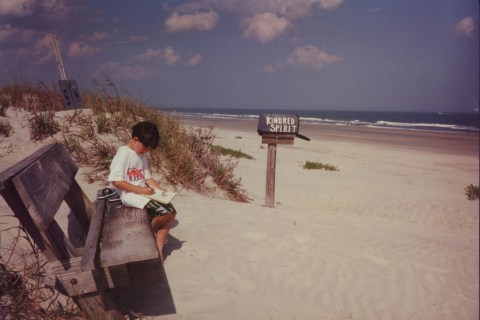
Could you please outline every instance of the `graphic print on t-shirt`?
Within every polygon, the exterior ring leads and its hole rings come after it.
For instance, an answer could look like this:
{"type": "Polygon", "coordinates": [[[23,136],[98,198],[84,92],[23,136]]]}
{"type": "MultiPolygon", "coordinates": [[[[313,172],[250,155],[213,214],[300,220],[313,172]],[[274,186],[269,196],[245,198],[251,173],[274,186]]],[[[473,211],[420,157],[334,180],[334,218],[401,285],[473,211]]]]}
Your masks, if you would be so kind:
{"type": "Polygon", "coordinates": [[[144,174],[143,169],[139,168],[129,168],[127,172],[127,178],[129,182],[134,181],[144,180],[145,178],[144,174]]]}

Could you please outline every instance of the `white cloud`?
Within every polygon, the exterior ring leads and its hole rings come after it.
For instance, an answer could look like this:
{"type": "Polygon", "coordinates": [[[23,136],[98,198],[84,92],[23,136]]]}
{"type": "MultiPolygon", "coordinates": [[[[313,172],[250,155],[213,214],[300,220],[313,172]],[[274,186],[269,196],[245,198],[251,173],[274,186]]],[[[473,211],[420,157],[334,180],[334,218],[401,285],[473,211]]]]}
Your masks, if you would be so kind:
{"type": "Polygon", "coordinates": [[[198,64],[202,61],[202,56],[198,53],[194,55],[188,60],[184,63],[185,68],[186,67],[190,67],[194,66],[198,64]]]}
{"type": "Polygon", "coordinates": [[[171,47],[167,47],[165,50],[164,55],[164,61],[169,65],[175,65],[181,58],[180,54],[176,53],[171,47]]]}
{"type": "Polygon", "coordinates": [[[73,13],[85,7],[82,1],[61,0],[0,0],[0,16],[8,16],[19,17],[34,16],[37,23],[43,23],[62,22],[67,21],[73,13]]]}
{"type": "Polygon", "coordinates": [[[0,42],[8,41],[10,39],[14,37],[19,34],[20,30],[17,28],[9,24],[5,25],[0,26],[0,42]]]}
{"type": "Polygon", "coordinates": [[[153,72],[148,68],[140,66],[123,66],[113,73],[112,78],[116,79],[129,80],[140,80],[149,77],[153,75],[153,72]]]}
{"type": "Polygon", "coordinates": [[[470,37],[473,35],[474,27],[474,23],[473,18],[470,16],[465,18],[458,22],[455,28],[455,33],[460,36],[470,37]]]}
{"type": "Polygon", "coordinates": [[[174,51],[171,47],[167,47],[165,50],[159,49],[148,49],[142,54],[137,56],[136,58],[140,60],[156,60],[171,66],[177,64],[181,59],[181,55],[174,51]]]}
{"type": "Polygon", "coordinates": [[[34,50],[35,54],[40,57],[35,61],[35,63],[40,64],[46,61],[54,61],[54,54],[51,36],[50,34],[45,34],[41,39],[37,40],[34,46],[34,50]]]}
{"type": "Polygon", "coordinates": [[[325,10],[328,10],[336,8],[342,4],[345,0],[260,0],[197,0],[199,1],[190,2],[177,6],[173,7],[173,10],[185,13],[211,9],[225,10],[232,12],[236,12],[242,15],[252,16],[256,14],[270,12],[288,18],[290,21],[302,18],[311,14],[314,6],[318,6],[325,10]]]}
{"type": "Polygon", "coordinates": [[[94,32],[93,34],[84,36],[82,37],[87,41],[98,41],[103,40],[109,37],[109,34],[106,32],[94,32]]]}
{"type": "Polygon", "coordinates": [[[106,73],[117,70],[120,66],[120,63],[116,62],[106,62],[101,65],[99,69],[101,72],[105,72],[106,73]]]}
{"type": "Polygon", "coordinates": [[[21,44],[25,45],[26,44],[30,45],[40,37],[42,37],[45,33],[37,30],[21,28],[9,24],[5,25],[0,25],[0,42],[7,42],[10,44],[21,44]]]}
{"type": "Polygon", "coordinates": [[[316,70],[322,70],[325,66],[344,60],[343,56],[329,54],[315,46],[308,45],[303,47],[297,47],[290,55],[288,59],[288,63],[292,65],[299,66],[305,66],[310,67],[316,70]]]}
{"type": "Polygon", "coordinates": [[[0,0],[0,16],[4,15],[5,16],[27,16],[33,14],[34,8],[35,0],[0,0]]]}
{"type": "Polygon", "coordinates": [[[263,69],[263,72],[270,74],[275,73],[276,71],[275,67],[271,65],[267,65],[269,66],[265,66],[263,69]]]}
{"type": "Polygon", "coordinates": [[[137,35],[131,35],[129,38],[130,41],[135,42],[143,42],[148,41],[151,39],[147,36],[137,35]]]}
{"type": "Polygon", "coordinates": [[[68,51],[68,55],[71,57],[77,58],[81,58],[87,56],[93,55],[102,51],[103,51],[101,48],[92,46],[88,44],[83,41],[75,41],[70,43],[68,51]]]}
{"type": "Polygon", "coordinates": [[[159,58],[159,59],[163,58],[163,50],[161,49],[148,49],[142,54],[137,56],[136,58],[142,60],[146,60],[159,58]]]}
{"type": "Polygon", "coordinates": [[[106,77],[114,81],[121,80],[139,80],[147,78],[155,75],[153,69],[142,66],[128,65],[124,65],[117,62],[106,62],[101,65],[91,76],[94,78],[104,79],[106,77]]]}
{"type": "Polygon", "coordinates": [[[218,14],[214,11],[210,11],[208,12],[179,15],[176,11],[165,21],[165,25],[168,32],[180,32],[192,30],[209,31],[213,30],[216,26],[219,19],[218,14]]]}
{"type": "Polygon", "coordinates": [[[278,17],[276,14],[270,13],[265,13],[261,14],[258,14],[251,18],[246,18],[242,19],[240,23],[240,27],[244,30],[243,34],[245,38],[255,40],[263,44],[270,42],[276,39],[284,34],[286,30],[292,26],[288,19],[282,17],[278,17]]]}
{"type": "Polygon", "coordinates": [[[334,9],[340,5],[345,1],[343,0],[319,0],[320,6],[323,8],[321,9],[329,10],[334,9]]]}

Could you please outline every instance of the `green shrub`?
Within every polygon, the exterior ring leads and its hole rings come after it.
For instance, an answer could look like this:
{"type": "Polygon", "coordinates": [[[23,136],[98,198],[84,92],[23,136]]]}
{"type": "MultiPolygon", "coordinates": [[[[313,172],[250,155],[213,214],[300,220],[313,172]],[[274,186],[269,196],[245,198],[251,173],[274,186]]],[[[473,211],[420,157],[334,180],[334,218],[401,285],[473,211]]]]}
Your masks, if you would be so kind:
{"type": "Polygon", "coordinates": [[[303,164],[303,169],[318,169],[332,171],[339,171],[338,167],[330,164],[325,164],[318,162],[310,161],[306,161],[304,165],[303,164]]]}
{"type": "Polygon", "coordinates": [[[480,187],[472,184],[471,184],[465,188],[465,192],[468,200],[476,200],[480,198],[480,187]]]}
{"type": "Polygon", "coordinates": [[[226,148],[222,146],[216,145],[214,146],[212,146],[213,151],[216,152],[217,152],[224,156],[231,156],[238,159],[241,158],[249,159],[250,160],[254,159],[253,156],[247,154],[243,152],[239,149],[240,150],[234,150],[230,148],[226,148]]]}
{"type": "Polygon", "coordinates": [[[112,132],[110,120],[106,117],[106,115],[100,115],[94,119],[97,126],[97,131],[99,134],[103,134],[110,133],[112,132]]]}
{"type": "Polygon", "coordinates": [[[7,105],[3,105],[1,100],[1,96],[0,98],[0,117],[6,117],[6,110],[7,110],[9,106],[7,105]]]}
{"type": "Polygon", "coordinates": [[[34,115],[29,121],[29,125],[31,134],[31,139],[35,141],[42,140],[46,138],[55,134],[60,131],[60,126],[58,122],[54,120],[54,112],[43,112],[34,115]]]}
{"type": "Polygon", "coordinates": [[[13,129],[8,120],[0,120],[0,136],[8,137],[13,133],[13,129]]]}

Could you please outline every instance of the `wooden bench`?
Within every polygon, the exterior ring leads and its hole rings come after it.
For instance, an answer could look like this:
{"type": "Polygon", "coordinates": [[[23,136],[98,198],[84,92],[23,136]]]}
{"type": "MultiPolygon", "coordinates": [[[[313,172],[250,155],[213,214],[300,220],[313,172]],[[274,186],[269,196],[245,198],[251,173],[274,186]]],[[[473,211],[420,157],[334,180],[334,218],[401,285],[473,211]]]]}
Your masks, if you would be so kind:
{"type": "Polygon", "coordinates": [[[92,319],[123,319],[123,311],[113,303],[107,290],[133,284],[141,284],[159,280],[164,273],[148,218],[143,210],[124,207],[120,201],[97,200],[89,215],[87,209],[89,201],[75,179],[78,168],[62,144],[51,144],[42,148],[0,174],[0,193],[29,235],[48,261],[47,271],[54,276],[56,289],[73,298],[79,307],[92,319]],[[80,226],[80,231],[86,240],[83,247],[75,248],[55,219],[57,213],[63,201],[67,204],[80,226]]]}

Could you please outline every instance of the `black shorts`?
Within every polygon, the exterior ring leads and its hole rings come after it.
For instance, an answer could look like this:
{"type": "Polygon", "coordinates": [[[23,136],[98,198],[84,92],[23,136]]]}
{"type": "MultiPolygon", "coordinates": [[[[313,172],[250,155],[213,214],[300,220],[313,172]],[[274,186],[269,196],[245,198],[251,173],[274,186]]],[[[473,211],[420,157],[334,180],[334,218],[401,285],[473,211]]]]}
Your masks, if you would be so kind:
{"type": "Polygon", "coordinates": [[[177,212],[172,203],[167,204],[163,204],[153,200],[151,200],[146,206],[145,208],[147,211],[148,217],[150,222],[154,217],[159,216],[164,216],[170,213],[172,214],[176,214],[177,212]],[[149,205],[153,201],[154,203],[153,205],[149,205]]]}

